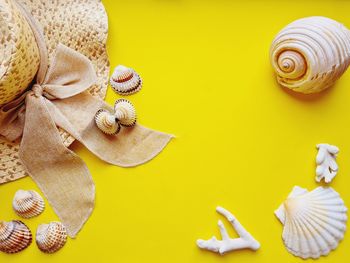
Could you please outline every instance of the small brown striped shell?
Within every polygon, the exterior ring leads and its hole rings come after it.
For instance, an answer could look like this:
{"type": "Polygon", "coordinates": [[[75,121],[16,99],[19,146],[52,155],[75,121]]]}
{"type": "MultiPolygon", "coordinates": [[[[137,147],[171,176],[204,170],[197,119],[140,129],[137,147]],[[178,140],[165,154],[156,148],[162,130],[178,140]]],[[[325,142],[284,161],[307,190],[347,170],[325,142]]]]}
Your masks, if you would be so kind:
{"type": "Polygon", "coordinates": [[[0,221],[0,251],[11,254],[19,252],[27,248],[31,244],[32,240],[32,235],[30,229],[21,221],[14,220],[9,222],[0,221]]]}
{"type": "Polygon", "coordinates": [[[115,103],[114,108],[115,112],[115,116],[117,120],[121,125],[129,127],[133,126],[136,124],[136,120],[137,118],[135,109],[131,102],[127,100],[123,99],[118,99],[115,103]]]}
{"type": "Polygon", "coordinates": [[[96,113],[95,117],[95,121],[97,126],[100,130],[106,134],[110,135],[117,134],[120,130],[120,125],[117,121],[116,123],[115,116],[107,110],[101,109],[96,113]]]}
{"type": "Polygon", "coordinates": [[[40,194],[33,190],[18,190],[15,194],[12,205],[15,212],[20,216],[24,218],[31,218],[37,216],[43,212],[45,207],[45,204],[43,199],[40,195],[40,194]]]}
{"type": "Polygon", "coordinates": [[[36,234],[36,241],[38,248],[42,251],[46,253],[53,253],[57,251],[62,248],[65,244],[67,240],[67,234],[65,226],[60,222],[54,221],[55,222],[51,222],[48,224],[42,224],[38,226],[36,234]]]}
{"type": "Polygon", "coordinates": [[[119,99],[115,102],[114,109],[114,113],[111,112],[105,109],[99,109],[95,116],[95,121],[97,126],[100,130],[106,134],[110,135],[114,135],[120,132],[121,126],[131,127],[136,124],[136,112],[134,107],[130,101],[123,99],[119,99]]]}
{"type": "Polygon", "coordinates": [[[129,95],[133,94],[137,92],[141,89],[142,85],[142,80],[138,74],[131,68],[126,67],[122,65],[118,65],[115,69],[110,80],[110,83],[112,87],[115,92],[121,95],[129,95]]]}

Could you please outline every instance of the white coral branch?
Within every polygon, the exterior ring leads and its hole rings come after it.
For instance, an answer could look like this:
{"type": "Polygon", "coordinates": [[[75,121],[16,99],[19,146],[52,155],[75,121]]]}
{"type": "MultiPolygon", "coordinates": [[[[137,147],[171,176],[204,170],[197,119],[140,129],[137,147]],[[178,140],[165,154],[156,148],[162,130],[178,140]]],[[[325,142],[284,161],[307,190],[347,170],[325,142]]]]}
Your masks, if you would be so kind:
{"type": "Polygon", "coordinates": [[[332,180],[336,175],[338,171],[338,166],[336,162],[336,157],[339,151],[338,147],[332,145],[326,144],[319,144],[317,145],[318,153],[316,159],[317,166],[316,171],[316,181],[319,182],[324,178],[325,182],[328,183],[332,181],[332,180]]]}
{"type": "Polygon", "coordinates": [[[227,219],[232,225],[240,237],[234,239],[230,238],[226,230],[224,225],[220,219],[218,222],[218,224],[222,238],[222,240],[218,240],[215,236],[208,240],[203,240],[201,239],[197,240],[197,245],[202,249],[210,250],[211,251],[216,252],[222,255],[227,252],[235,250],[248,248],[254,250],[260,249],[260,243],[248,232],[245,229],[240,223],[230,212],[225,209],[221,207],[217,207],[216,211],[226,217],[227,219]]]}

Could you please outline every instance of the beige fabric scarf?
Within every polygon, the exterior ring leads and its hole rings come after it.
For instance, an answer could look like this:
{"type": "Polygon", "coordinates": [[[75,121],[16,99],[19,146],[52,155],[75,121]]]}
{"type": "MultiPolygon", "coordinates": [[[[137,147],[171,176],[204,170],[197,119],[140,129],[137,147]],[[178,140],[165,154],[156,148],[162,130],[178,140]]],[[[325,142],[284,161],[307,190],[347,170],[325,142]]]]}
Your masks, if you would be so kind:
{"type": "Polygon", "coordinates": [[[43,192],[59,217],[68,229],[68,234],[74,238],[92,212],[94,206],[95,188],[92,178],[84,162],[74,153],[63,145],[57,126],[63,128],[101,159],[109,163],[125,167],[135,166],[148,161],[158,154],[173,137],[167,134],[151,130],[138,125],[132,128],[125,128],[116,136],[105,135],[95,125],[94,116],[98,109],[103,108],[111,110],[110,106],[89,94],[86,90],[94,84],[96,79],[95,71],[90,61],[83,55],[59,43],[54,57],[49,66],[46,47],[40,28],[36,22],[23,8],[19,6],[31,26],[36,37],[41,54],[41,63],[35,84],[17,99],[0,107],[0,134],[12,141],[22,137],[20,147],[20,158],[26,170],[43,192]]]}

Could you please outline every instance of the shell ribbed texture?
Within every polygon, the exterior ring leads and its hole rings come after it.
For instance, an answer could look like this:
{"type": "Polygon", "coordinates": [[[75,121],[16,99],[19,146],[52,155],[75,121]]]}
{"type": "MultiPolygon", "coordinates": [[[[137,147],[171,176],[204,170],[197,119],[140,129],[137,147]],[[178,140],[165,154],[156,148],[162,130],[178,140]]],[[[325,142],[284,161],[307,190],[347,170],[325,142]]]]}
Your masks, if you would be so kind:
{"type": "Polygon", "coordinates": [[[277,75],[278,82],[283,86],[297,92],[306,93],[314,93],[319,92],[333,85],[336,80],[343,74],[350,64],[350,32],[345,26],[338,22],[325,17],[309,17],[297,20],[288,25],[280,31],[273,41],[270,51],[270,57],[272,65],[277,75]]]}
{"type": "Polygon", "coordinates": [[[10,254],[16,253],[22,251],[30,245],[32,241],[32,235],[30,230],[23,222],[16,220],[8,222],[0,221],[0,251],[10,254]]]}

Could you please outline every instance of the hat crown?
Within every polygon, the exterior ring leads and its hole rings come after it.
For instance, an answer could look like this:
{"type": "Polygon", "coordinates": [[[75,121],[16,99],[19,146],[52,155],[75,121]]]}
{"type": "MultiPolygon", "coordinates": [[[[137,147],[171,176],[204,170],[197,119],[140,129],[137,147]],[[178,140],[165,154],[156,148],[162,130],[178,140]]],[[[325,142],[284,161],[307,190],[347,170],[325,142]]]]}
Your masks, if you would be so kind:
{"type": "Polygon", "coordinates": [[[34,79],[35,75],[39,68],[40,60],[40,56],[37,44],[32,30],[26,19],[22,14],[15,4],[13,0],[0,0],[0,105],[10,102],[22,93],[34,79]]]}

